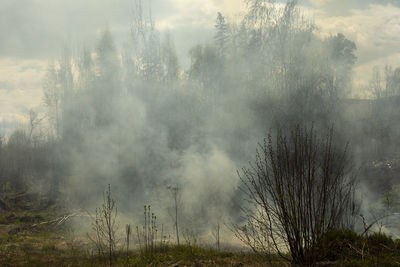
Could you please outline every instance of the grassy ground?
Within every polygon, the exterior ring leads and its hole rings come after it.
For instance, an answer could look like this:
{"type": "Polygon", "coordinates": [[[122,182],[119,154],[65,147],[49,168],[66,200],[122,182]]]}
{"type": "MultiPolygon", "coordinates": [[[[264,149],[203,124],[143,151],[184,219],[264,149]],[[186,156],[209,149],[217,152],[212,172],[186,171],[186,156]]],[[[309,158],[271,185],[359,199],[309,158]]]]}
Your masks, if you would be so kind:
{"type": "MultiPolygon", "coordinates": [[[[42,204],[34,206],[21,205],[19,200],[18,205],[14,205],[10,211],[0,210],[0,266],[109,266],[107,258],[99,256],[93,251],[93,247],[84,231],[78,235],[69,224],[70,213],[55,206],[42,204]]],[[[267,258],[250,253],[223,251],[191,245],[170,245],[156,248],[150,253],[143,253],[137,247],[127,252],[123,250],[123,244],[120,244],[121,250],[117,252],[113,260],[113,266],[230,266],[290,266],[286,263],[276,258],[272,260],[267,258]]],[[[383,234],[376,233],[363,237],[351,231],[336,231],[328,235],[322,241],[320,248],[329,251],[327,262],[319,264],[319,266],[400,266],[400,240],[395,240],[383,234]]]]}
{"type": "MultiPolygon", "coordinates": [[[[0,217],[0,266],[107,266],[107,259],[97,256],[91,248],[91,244],[85,236],[76,237],[66,224],[48,223],[54,219],[49,215],[52,211],[29,212],[25,211],[3,213],[0,217]]],[[[113,262],[113,266],[266,266],[267,259],[250,253],[227,252],[187,245],[175,246],[170,245],[155,249],[152,253],[141,253],[138,249],[117,252],[113,262]]],[[[278,266],[284,266],[281,262],[278,266]]]]}
{"type": "MultiPolygon", "coordinates": [[[[84,245],[72,242],[63,238],[61,234],[37,232],[38,233],[26,233],[22,235],[18,234],[10,234],[5,236],[1,239],[0,260],[0,266],[100,266],[107,265],[107,258],[102,258],[94,255],[92,251],[84,245]]],[[[113,260],[113,266],[265,266],[265,259],[252,254],[246,254],[226,252],[220,252],[213,250],[183,246],[171,246],[166,249],[149,253],[145,255],[136,250],[132,250],[128,253],[120,251],[113,260]]]]}
{"type": "MultiPolygon", "coordinates": [[[[76,235],[67,224],[47,223],[54,220],[48,213],[44,212],[39,213],[22,211],[24,212],[3,213],[0,226],[0,266],[109,266],[107,257],[101,257],[94,253],[92,246],[85,234],[76,235]]],[[[273,260],[251,253],[222,251],[190,245],[170,245],[161,247],[157,247],[150,253],[144,253],[137,249],[132,249],[128,253],[122,249],[115,254],[112,266],[225,266],[289,266],[289,264],[278,259],[273,260]]],[[[329,240],[335,240],[335,245],[331,251],[330,256],[339,260],[321,263],[317,266],[400,266],[400,251],[397,247],[400,241],[394,241],[385,235],[373,234],[364,239],[351,232],[333,233],[329,240]],[[349,248],[346,244],[353,244],[349,248]]]]}

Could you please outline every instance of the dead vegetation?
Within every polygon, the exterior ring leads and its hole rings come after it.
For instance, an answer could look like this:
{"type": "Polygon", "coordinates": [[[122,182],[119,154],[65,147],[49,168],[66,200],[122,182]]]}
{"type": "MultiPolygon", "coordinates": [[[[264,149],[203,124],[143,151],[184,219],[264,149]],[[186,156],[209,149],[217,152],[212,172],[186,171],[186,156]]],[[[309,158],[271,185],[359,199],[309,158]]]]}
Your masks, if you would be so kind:
{"type": "MultiPolygon", "coordinates": [[[[103,257],[98,255],[91,250],[91,244],[89,240],[75,237],[64,227],[60,226],[48,228],[42,227],[41,229],[28,227],[20,231],[9,231],[16,228],[15,224],[6,226],[0,226],[0,266],[106,266],[110,264],[103,257]]],[[[167,245],[161,250],[156,247],[153,252],[151,258],[143,258],[141,250],[137,249],[123,250],[116,250],[113,259],[112,266],[264,266],[264,259],[253,254],[241,253],[221,252],[211,249],[182,245],[178,246],[172,245],[167,245]]]]}

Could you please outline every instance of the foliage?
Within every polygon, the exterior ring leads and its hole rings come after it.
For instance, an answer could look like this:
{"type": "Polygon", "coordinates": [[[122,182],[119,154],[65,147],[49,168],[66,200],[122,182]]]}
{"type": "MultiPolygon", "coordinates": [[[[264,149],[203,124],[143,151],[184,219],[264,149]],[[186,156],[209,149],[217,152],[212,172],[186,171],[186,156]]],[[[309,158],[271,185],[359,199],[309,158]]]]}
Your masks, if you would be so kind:
{"type": "Polygon", "coordinates": [[[317,244],[316,249],[321,255],[320,261],[340,262],[344,264],[344,266],[396,266],[396,259],[400,259],[400,252],[398,244],[398,240],[394,240],[389,236],[384,233],[376,232],[369,235],[362,235],[350,230],[338,229],[340,230],[333,230],[325,234],[317,244]]]}
{"type": "Polygon", "coordinates": [[[347,229],[343,229],[335,230],[337,229],[332,229],[321,237],[318,241],[315,247],[316,251],[320,257],[319,260],[335,261],[348,259],[353,258],[358,258],[358,254],[354,251],[353,246],[360,246],[362,238],[355,232],[351,230],[347,229]]]}

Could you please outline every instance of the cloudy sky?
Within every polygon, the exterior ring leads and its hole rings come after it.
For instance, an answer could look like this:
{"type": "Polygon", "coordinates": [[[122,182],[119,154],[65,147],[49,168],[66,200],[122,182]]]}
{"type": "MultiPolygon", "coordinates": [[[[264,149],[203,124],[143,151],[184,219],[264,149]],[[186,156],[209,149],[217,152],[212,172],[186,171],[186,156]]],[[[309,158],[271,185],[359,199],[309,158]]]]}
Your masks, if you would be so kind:
{"type": "MultiPolygon", "coordinates": [[[[129,39],[129,26],[132,15],[132,7],[134,0],[0,0],[0,133],[15,123],[26,120],[29,109],[39,109],[43,106],[42,87],[43,76],[49,61],[57,58],[65,45],[75,48],[93,45],[102,30],[109,28],[120,44],[129,39]]],[[[319,27],[319,34],[324,35],[342,33],[357,44],[358,63],[355,69],[355,87],[360,88],[367,83],[369,74],[373,66],[389,64],[400,67],[400,0],[300,0],[299,4],[305,8],[319,27]]],[[[229,18],[244,12],[245,5],[242,0],[152,0],[153,15],[160,30],[168,30],[172,33],[183,58],[192,44],[207,42],[211,37],[216,14],[220,10],[229,18]]],[[[361,95],[362,91],[358,89],[354,95],[361,95]]]]}

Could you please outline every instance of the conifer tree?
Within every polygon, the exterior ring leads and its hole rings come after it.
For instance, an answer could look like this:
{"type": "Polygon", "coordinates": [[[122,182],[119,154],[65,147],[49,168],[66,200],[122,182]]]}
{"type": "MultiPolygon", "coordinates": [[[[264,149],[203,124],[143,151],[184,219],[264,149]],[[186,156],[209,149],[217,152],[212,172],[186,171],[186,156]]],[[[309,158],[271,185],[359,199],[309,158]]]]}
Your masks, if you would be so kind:
{"type": "Polygon", "coordinates": [[[229,40],[228,27],[225,21],[225,19],[222,13],[218,12],[215,28],[216,28],[215,41],[216,46],[219,54],[221,56],[225,56],[228,40],[229,40]]]}

